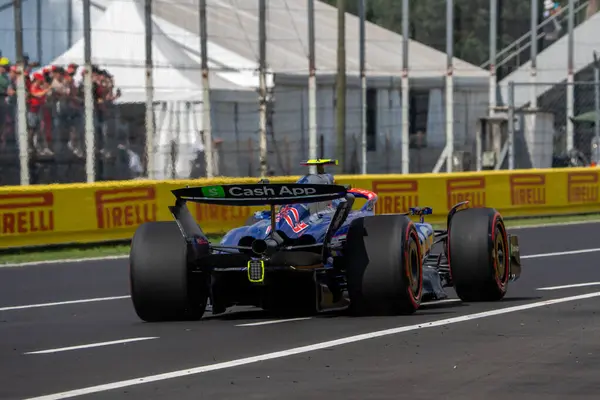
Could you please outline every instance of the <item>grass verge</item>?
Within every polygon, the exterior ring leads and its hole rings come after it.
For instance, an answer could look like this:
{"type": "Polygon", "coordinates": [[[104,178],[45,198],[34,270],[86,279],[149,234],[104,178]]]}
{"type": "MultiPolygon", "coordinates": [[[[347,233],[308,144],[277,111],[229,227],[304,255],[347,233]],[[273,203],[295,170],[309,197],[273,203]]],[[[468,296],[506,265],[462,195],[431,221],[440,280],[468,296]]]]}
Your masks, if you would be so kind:
{"type": "MultiPolygon", "coordinates": [[[[123,256],[129,254],[130,244],[114,243],[109,244],[77,246],[65,246],[46,249],[28,249],[4,251],[0,251],[0,265],[33,262],[72,259],[118,256],[123,256]]],[[[534,218],[517,218],[505,219],[507,228],[521,226],[530,226],[550,224],[557,224],[573,222],[589,222],[600,221],[600,214],[591,214],[587,215],[534,218]]],[[[222,236],[220,235],[210,235],[210,240],[214,242],[218,242],[222,236]]],[[[445,225],[433,225],[438,229],[444,229],[445,225]]]]}

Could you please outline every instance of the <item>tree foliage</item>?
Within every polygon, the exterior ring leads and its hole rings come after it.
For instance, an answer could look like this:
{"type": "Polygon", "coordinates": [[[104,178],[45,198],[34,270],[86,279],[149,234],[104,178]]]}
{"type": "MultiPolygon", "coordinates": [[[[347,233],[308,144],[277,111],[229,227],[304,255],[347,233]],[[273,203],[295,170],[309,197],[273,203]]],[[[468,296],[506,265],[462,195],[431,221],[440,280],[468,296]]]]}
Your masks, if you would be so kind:
{"type": "MultiPolygon", "coordinates": [[[[489,59],[489,31],[490,15],[489,0],[454,0],[454,52],[456,57],[479,66],[489,59]]],[[[410,18],[411,38],[424,44],[445,52],[446,48],[446,0],[410,0],[410,18]]],[[[497,47],[499,51],[530,30],[530,1],[524,0],[498,0],[498,38],[497,47]]],[[[402,33],[402,0],[366,0],[366,17],[371,22],[398,33],[402,33]]],[[[360,0],[346,0],[347,11],[354,14],[358,14],[358,5],[360,0]]],[[[329,4],[336,6],[337,0],[325,0],[329,4]]],[[[544,1],[540,1],[540,11],[544,1]]]]}

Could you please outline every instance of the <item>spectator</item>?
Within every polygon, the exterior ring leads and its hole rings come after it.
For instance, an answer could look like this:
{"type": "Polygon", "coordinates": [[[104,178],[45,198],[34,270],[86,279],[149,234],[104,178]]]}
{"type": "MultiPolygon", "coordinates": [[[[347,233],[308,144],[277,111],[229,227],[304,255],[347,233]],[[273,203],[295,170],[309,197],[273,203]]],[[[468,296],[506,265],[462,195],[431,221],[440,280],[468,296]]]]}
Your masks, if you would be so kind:
{"type": "Polygon", "coordinates": [[[17,71],[15,66],[10,66],[8,74],[8,79],[9,81],[5,97],[0,104],[0,108],[3,108],[2,124],[0,126],[0,150],[4,150],[6,147],[7,141],[9,137],[15,140],[17,139],[15,135],[15,116],[14,112],[16,104],[15,93],[16,95],[16,83],[17,71]]]}
{"type": "Polygon", "coordinates": [[[39,143],[41,142],[40,138],[41,116],[42,107],[46,105],[46,99],[51,90],[47,83],[43,73],[36,72],[30,85],[27,103],[28,103],[27,118],[30,152],[34,149],[40,149],[40,146],[43,146],[41,150],[41,155],[49,155],[50,151],[47,142],[39,143]]]}
{"type": "Polygon", "coordinates": [[[69,68],[65,76],[65,91],[66,89],[65,106],[63,116],[64,130],[68,135],[68,148],[77,158],[84,158],[84,153],[82,148],[83,138],[83,120],[84,108],[83,93],[74,81],[75,69],[69,68]]]}
{"type": "Polygon", "coordinates": [[[3,56],[0,60],[0,127],[3,127],[2,137],[1,139],[2,143],[1,146],[4,147],[6,138],[4,132],[4,127],[7,122],[9,115],[9,96],[10,80],[9,75],[7,69],[9,66],[9,60],[3,56]]]}

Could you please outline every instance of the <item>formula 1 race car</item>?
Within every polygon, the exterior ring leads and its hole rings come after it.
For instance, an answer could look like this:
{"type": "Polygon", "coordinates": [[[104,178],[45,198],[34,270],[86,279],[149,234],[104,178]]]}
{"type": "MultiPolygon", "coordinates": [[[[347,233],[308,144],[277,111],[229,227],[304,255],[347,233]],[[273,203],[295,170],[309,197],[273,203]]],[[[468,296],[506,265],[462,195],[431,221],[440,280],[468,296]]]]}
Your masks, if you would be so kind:
{"type": "Polygon", "coordinates": [[[256,184],[235,184],[181,188],[173,191],[177,201],[170,209],[175,221],[151,222],[140,225],[132,240],[130,259],[131,298],[137,315],[144,321],[197,320],[203,316],[209,300],[214,314],[225,312],[227,308],[238,305],[257,306],[281,315],[305,315],[342,307],[357,315],[414,313],[422,303],[447,298],[444,287],[453,287],[461,300],[468,302],[501,300],[506,293],[509,281],[518,279],[521,273],[518,238],[507,233],[501,214],[491,208],[466,208],[467,202],[456,204],[447,215],[447,230],[436,230],[423,219],[433,212],[431,208],[412,208],[409,213],[375,215],[376,192],[334,184],[333,175],[324,173],[324,165],[338,163],[334,160],[310,160],[303,165],[317,165],[317,174],[309,174],[293,184],[274,184],[264,180],[256,184]],[[245,225],[229,231],[218,244],[211,243],[187,208],[186,201],[235,206],[270,205],[270,210],[257,212],[245,225]],[[351,210],[356,198],[363,198],[366,202],[359,210],[351,210]],[[412,222],[411,215],[419,218],[419,222],[412,222]],[[442,250],[434,253],[436,244],[442,250]]]}

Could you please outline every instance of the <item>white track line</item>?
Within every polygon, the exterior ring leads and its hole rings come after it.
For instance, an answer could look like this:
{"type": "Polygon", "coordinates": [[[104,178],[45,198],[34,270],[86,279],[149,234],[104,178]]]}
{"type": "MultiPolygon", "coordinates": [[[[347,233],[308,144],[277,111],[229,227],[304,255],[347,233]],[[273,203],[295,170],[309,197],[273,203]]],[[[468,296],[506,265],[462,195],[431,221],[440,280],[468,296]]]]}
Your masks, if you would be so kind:
{"type": "MultiPolygon", "coordinates": [[[[114,296],[116,297],[95,298],[49,303],[28,305],[4,307],[0,309],[0,311],[8,311],[13,310],[34,308],[56,306],[81,303],[95,302],[130,298],[130,296],[114,296]]],[[[591,249],[584,249],[568,251],[547,253],[521,256],[521,259],[529,259],[561,256],[576,255],[580,254],[600,252],[600,248],[595,248],[591,249]]],[[[425,303],[424,304],[436,304],[459,301],[457,299],[448,299],[437,302],[425,303]]],[[[268,323],[264,322],[265,323],[254,323],[257,325],[265,325],[268,323]]],[[[249,324],[243,326],[254,326],[249,324]]],[[[269,322],[272,323],[279,323],[277,322],[269,322]]],[[[285,320],[280,322],[286,322],[285,320]]]]}
{"type": "Polygon", "coordinates": [[[26,309],[47,307],[56,306],[75,304],[97,302],[126,299],[131,297],[128,295],[124,296],[117,296],[97,298],[83,299],[67,301],[56,302],[46,303],[15,306],[4,307],[0,308],[0,311],[6,311],[26,309]]]}
{"type": "Polygon", "coordinates": [[[431,305],[445,304],[452,303],[460,302],[463,300],[459,299],[453,299],[446,299],[438,300],[427,302],[423,302],[420,307],[425,307],[431,305]]]}
{"type": "Polygon", "coordinates": [[[396,334],[423,329],[443,326],[527,310],[563,303],[600,297],[600,292],[548,300],[455,317],[413,325],[405,326],[341,338],[337,339],[260,355],[192,368],[109,383],[31,398],[24,400],[56,400],[97,393],[153,382],[167,380],[236,367],[311,352],[396,334]]]}
{"type": "Polygon", "coordinates": [[[521,256],[520,259],[528,259],[548,257],[564,256],[569,255],[573,255],[589,253],[600,252],[600,248],[594,248],[590,249],[584,249],[568,251],[548,253],[521,256]]]}
{"type": "MultiPolygon", "coordinates": [[[[123,255],[121,256],[113,256],[101,257],[85,258],[73,259],[53,260],[32,262],[0,264],[0,268],[12,268],[32,266],[42,265],[63,264],[73,264],[98,261],[102,261],[123,260],[128,258],[128,255],[123,255]]],[[[546,257],[587,253],[592,252],[600,252],[600,248],[595,248],[593,249],[583,249],[563,252],[538,254],[521,256],[522,259],[546,257]]]]}
{"type": "Polygon", "coordinates": [[[585,282],[587,283],[572,284],[557,286],[549,287],[537,288],[538,291],[547,291],[564,289],[575,288],[593,286],[599,286],[600,282],[585,282]]]}
{"type": "MultiPolygon", "coordinates": [[[[72,259],[49,260],[18,263],[6,263],[4,264],[0,263],[0,268],[9,268],[33,266],[41,265],[62,264],[79,263],[99,261],[106,261],[127,259],[130,255],[114,255],[116,256],[95,257],[72,259]]],[[[590,224],[599,224],[600,220],[593,220],[591,221],[578,221],[564,222],[545,224],[527,225],[508,227],[507,229],[512,230],[533,229],[562,226],[590,224]]]]}
{"type": "MultiPolygon", "coordinates": [[[[307,320],[314,319],[311,317],[303,317],[299,318],[295,318],[276,320],[271,320],[252,323],[240,324],[234,326],[238,327],[247,327],[267,325],[274,324],[307,320]]],[[[441,300],[437,300],[422,303],[420,308],[426,308],[427,306],[445,304],[461,302],[461,299],[445,299],[441,300]]],[[[345,307],[341,307],[340,310],[345,309],[345,307]]],[[[331,311],[330,309],[326,311],[331,311]]]]}
{"type": "Polygon", "coordinates": [[[4,263],[0,264],[0,268],[9,268],[22,267],[43,265],[64,264],[74,264],[88,262],[100,261],[104,261],[121,260],[129,258],[129,255],[114,255],[116,256],[92,257],[86,258],[68,259],[52,260],[38,261],[18,263],[4,263]]]}
{"type": "MultiPolygon", "coordinates": [[[[600,223],[600,218],[595,220],[581,221],[573,221],[559,222],[547,224],[542,223],[542,224],[523,225],[513,226],[508,226],[507,229],[510,230],[534,229],[540,228],[551,227],[556,227],[576,225],[596,224],[600,223]]],[[[510,220],[506,220],[505,222],[510,222],[510,220]]]]}
{"type": "Polygon", "coordinates": [[[160,337],[140,337],[136,338],[131,338],[119,340],[105,342],[101,342],[82,345],[51,349],[24,353],[25,355],[42,354],[47,354],[75,350],[91,348],[120,344],[149,340],[156,339],[160,337]]]}
{"type": "Polygon", "coordinates": [[[243,324],[235,325],[237,327],[245,327],[258,326],[274,324],[282,323],[299,321],[304,320],[308,320],[312,318],[310,317],[304,317],[302,318],[296,318],[277,320],[272,320],[259,322],[243,324]]]}

